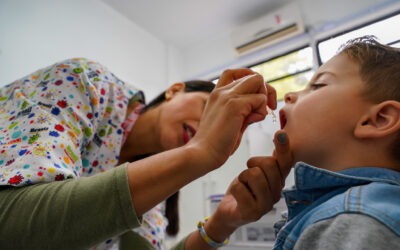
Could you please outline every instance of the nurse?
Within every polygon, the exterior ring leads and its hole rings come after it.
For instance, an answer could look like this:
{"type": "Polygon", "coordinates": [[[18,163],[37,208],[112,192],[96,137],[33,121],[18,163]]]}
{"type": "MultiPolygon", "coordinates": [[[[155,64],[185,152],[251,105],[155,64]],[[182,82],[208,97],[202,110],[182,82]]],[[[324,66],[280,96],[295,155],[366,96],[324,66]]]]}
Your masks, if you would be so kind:
{"type": "MultiPolygon", "coordinates": [[[[119,236],[140,225],[145,213],[192,181],[220,167],[236,149],[248,124],[265,119],[267,105],[274,109],[276,104],[275,90],[264,84],[262,77],[248,69],[227,70],[221,75],[219,83],[211,94],[204,92],[185,92],[179,84],[165,93],[166,101],[142,113],[143,97],[142,92],[129,86],[100,64],[84,59],[71,59],[47,67],[2,88],[0,102],[0,124],[3,130],[2,149],[2,164],[0,168],[0,220],[3,226],[0,230],[0,243],[9,249],[46,248],[85,249],[103,243],[102,247],[108,248],[113,246],[119,236]],[[136,160],[139,155],[152,155],[140,160],[136,160]],[[188,107],[192,107],[191,112],[184,114],[188,107]]],[[[250,168],[234,182],[228,193],[238,204],[248,204],[235,210],[243,211],[252,210],[256,205],[258,215],[266,211],[265,203],[260,207],[257,201],[247,203],[259,195],[253,195],[246,198],[246,202],[234,199],[238,187],[244,186],[250,195],[254,190],[245,183],[254,177],[250,168]]],[[[232,225],[229,230],[254,220],[254,216],[231,217],[225,214],[222,218],[230,218],[232,225]]],[[[195,232],[187,238],[186,249],[192,249],[205,243],[196,240],[205,238],[195,232]]],[[[223,220],[212,217],[203,228],[212,232],[212,225],[217,225],[223,220]]]]}

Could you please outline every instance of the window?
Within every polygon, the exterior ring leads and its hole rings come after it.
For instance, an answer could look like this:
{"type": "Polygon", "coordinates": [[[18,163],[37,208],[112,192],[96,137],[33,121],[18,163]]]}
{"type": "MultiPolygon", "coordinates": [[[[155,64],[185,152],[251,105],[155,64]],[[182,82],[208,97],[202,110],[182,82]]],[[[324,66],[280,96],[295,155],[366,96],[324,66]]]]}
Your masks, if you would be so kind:
{"type": "Polygon", "coordinates": [[[318,45],[319,60],[321,64],[325,62],[334,56],[340,46],[341,45],[350,39],[366,35],[373,35],[377,37],[381,43],[385,43],[395,47],[400,47],[400,14],[396,14],[396,15],[380,20],[348,32],[335,36],[328,40],[321,41],[318,45]]]}
{"type": "MultiPolygon", "coordinates": [[[[374,35],[382,42],[394,47],[400,48],[400,15],[398,12],[387,17],[368,23],[349,31],[342,32],[325,39],[318,41],[314,50],[309,46],[278,56],[267,61],[250,66],[251,69],[261,74],[267,82],[277,90],[277,97],[278,101],[283,100],[285,94],[289,92],[302,90],[314,74],[314,70],[318,65],[314,66],[313,55],[317,52],[317,57],[320,65],[328,60],[335,55],[340,46],[350,39],[366,35],[374,35]]],[[[217,83],[218,79],[213,79],[213,82],[217,83]]]]}
{"type": "Polygon", "coordinates": [[[278,101],[283,99],[286,93],[303,89],[313,75],[313,53],[311,47],[306,47],[272,59],[267,61],[250,67],[253,70],[263,76],[265,81],[267,82],[277,90],[277,97],[278,101]]]}
{"type": "Polygon", "coordinates": [[[393,47],[400,48],[400,40],[396,40],[398,41],[395,41],[391,43],[388,44],[393,47]]]}

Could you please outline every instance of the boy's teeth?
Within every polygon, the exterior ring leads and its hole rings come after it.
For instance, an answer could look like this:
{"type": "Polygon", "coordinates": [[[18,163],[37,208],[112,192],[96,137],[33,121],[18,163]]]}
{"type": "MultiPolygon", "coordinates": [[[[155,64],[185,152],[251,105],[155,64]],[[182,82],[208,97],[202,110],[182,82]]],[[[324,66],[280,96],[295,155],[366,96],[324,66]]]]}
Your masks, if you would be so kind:
{"type": "Polygon", "coordinates": [[[191,138],[191,134],[190,129],[186,126],[185,125],[185,130],[189,138],[190,140],[191,138]]]}
{"type": "Polygon", "coordinates": [[[189,139],[191,139],[193,135],[192,134],[191,130],[187,127],[186,130],[189,137],[189,139]]]}

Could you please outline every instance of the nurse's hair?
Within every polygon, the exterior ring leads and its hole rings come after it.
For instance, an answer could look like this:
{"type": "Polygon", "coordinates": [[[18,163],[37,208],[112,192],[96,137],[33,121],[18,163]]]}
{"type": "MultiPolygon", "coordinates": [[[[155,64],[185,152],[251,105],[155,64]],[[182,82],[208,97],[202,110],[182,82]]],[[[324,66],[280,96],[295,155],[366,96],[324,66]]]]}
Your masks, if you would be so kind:
{"type": "MultiPolygon", "coordinates": [[[[215,88],[215,84],[214,83],[210,81],[196,80],[193,80],[189,81],[183,82],[185,85],[185,92],[205,92],[210,93],[215,88]]],[[[147,104],[145,106],[142,110],[142,113],[147,111],[148,110],[157,106],[166,100],[166,91],[164,91],[161,93],[151,101],[147,104]]]]}
{"type": "MultiPolygon", "coordinates": [[[[375,36],[364,36],[350,40],[341,46],[338,53],[347,55],[352,60],[359,65],[359,72],[362,80],[365,85],[362,93],[365,99],[374,103],[378,103],[389,100],[394,100],[400,102],[400,49],[389,46],[378,42],[375,36]]],[[[394,159],[400,162],[400,130],[397,133],[397,138],[391,148],[389,149],[394,159]]]]}

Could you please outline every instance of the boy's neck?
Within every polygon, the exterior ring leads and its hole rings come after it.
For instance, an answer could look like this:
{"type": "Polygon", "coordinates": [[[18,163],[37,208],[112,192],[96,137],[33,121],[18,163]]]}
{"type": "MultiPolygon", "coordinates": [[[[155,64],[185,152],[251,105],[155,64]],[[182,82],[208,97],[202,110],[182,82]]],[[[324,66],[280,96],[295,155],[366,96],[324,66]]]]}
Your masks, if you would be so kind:
{"type": "Polygon", "coordinates": [[[388,147],[384,143],[380,143],[377,141],[372,141],[368,142],[364,141],[363,142],[357,143],[353,145],[349,145],[342,147],[334,154],[329,157],[324,157],[324,159],[318,162],[309,163],[314,166],[336,172],[351,168],[362,167],[378,167],[390,169],[400,171],[400,163],[395,160],[386,150],[388,147]]]}

